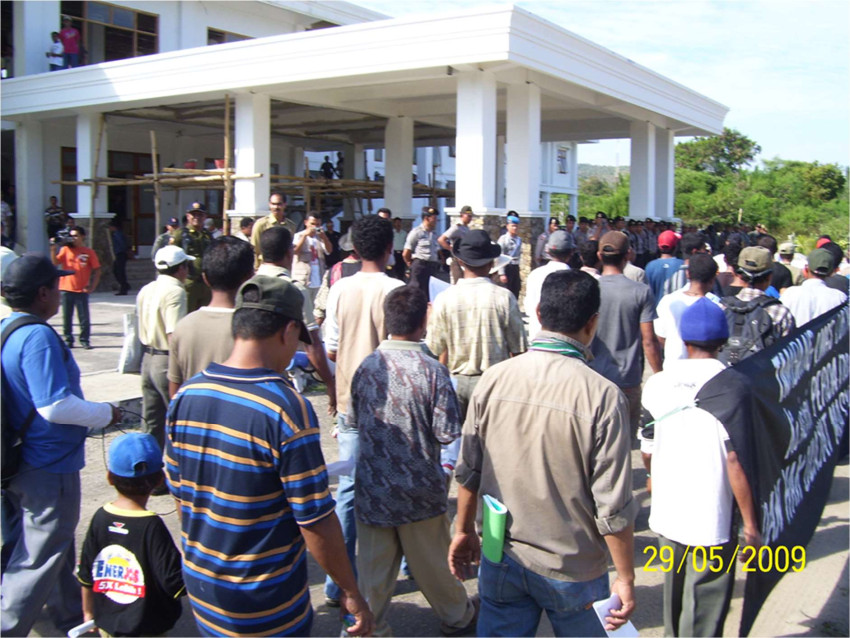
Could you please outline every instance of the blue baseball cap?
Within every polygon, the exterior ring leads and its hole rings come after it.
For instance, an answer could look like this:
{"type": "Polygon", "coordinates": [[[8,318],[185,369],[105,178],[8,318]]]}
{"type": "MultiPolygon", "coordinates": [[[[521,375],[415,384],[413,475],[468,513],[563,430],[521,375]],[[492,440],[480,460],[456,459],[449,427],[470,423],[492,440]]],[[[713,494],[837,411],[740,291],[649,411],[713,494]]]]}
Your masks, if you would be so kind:
{"type": "Polygon", "coordinates": [[[718,305],[703,296],[686,309],[681,317],[680,328],[680,336],[684,342],[706,342],[729,339],[729,331],[725,313],[718,305]]]}
{"type": "Polygon", "coordinates": [[[151,434],[134,432],[124,434],[116,438],[110,446],[108,456],[108,469],[114,475],[126,478],[133,478],[146,476],[163,469],[162,452],[156,440],[151,434]]]}

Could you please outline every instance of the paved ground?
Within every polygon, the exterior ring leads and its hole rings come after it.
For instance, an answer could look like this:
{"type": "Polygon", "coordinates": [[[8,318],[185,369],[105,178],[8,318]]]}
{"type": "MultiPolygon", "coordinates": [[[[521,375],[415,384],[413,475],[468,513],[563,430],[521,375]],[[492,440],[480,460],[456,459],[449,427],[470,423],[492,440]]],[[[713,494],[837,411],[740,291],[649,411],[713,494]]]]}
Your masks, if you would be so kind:
{"type": "MultiPolygon", "coordinates": [[[[750,635],[757,636],[848,636],[848,556],[850,552],[850,469],[846,461],[836,469],[829,500],[817,530],[807,549],[807,563],[803,572],[787,574],[768,599],[750,635]]],[[[120,401],[138,413],[139,376],[114,373],[121,348],[123,315],[131,309],[135,298],[99,293],[93,296],[91,305],[93,350],[74,349],[74,354],[83,374],[83,387],[88,399],[102,401],[120,401]]],[[[647,559],[644,549],[655,543],[653,534],[648,530],[649,496],[643,488],[635,493],[642,507],[637,523],[635,558],[637,609],[632,620],[643,636],[663,636],[661,598],[663,575],[659,572],[642,571],[647,559]]],[[[439,622],[413,581],[399,580],[390,613],[390,623],[397,636],[439,636],[439,622]]],[[[81,521],[77,530],[78,550],[92,514],[100,506],[114,497],[105,480],[105,459],[109,441],[119,433],[111,428],[104,436],[91,438],[87,443],[87,466],[83,472],[83,501],[81,521]]],[[[313,634],[317,636],[338,636],[341,627],[337,611],[325,607],[321,586],[325,574],[311,560],[310,571],[311,594],[316,613],[313,634]]],[[[328,463],[337,459],[336,442],[329,436],[333,425],[326,413],[327,399],[317,392],[308,395],[320,417],[322,428],[322,447],[328,463]]],[[[740,616],[744,580],[739,569],[732,605],[723,635],[736,637],[740,616]]],[[[171,497],[157,497],[150,500],[149,507],[161,514],[176,539],[179,525],[171,497]]],[[[198,636],[189,608],[185,605],[183,618],[169,636],[198,636]]],[[[57,630],[45,619],[36,626],[32,635],[57,636],[57,630]]],[[[544,619],[537,633],[541,636],[552,636],[551,628],[544,619]]],[[[635,487],[643,485],[642,472],[635,468],[633,476],[635,487]]],[[[450,494],[450,515],[455,515],[455,486],[450,494]]],[[[478,584],[473,580],[466,583],[467,590],[474,594],[478,584]]],[[[638,452],[633,452],[633,467],[641,467],[638,452]]],[[[55,318],[50,322],[59,329],[62,321],[55,318]]],[[[125,428],[135,426],[128,421],[125,428]]]]}

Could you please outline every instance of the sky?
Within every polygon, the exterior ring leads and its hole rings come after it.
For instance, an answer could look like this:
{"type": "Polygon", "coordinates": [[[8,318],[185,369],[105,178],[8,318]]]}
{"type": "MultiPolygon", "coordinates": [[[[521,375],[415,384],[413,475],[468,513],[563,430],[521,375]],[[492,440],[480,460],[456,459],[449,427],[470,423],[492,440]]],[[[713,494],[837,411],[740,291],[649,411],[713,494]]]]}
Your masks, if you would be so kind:
{"type": "MultiPolygon", "coordinates": [[[[724,124],[751,138],[763,148],[758,160],[779,158],[850,166],[850,3],[846,0],[627,0],[525,0],[514,4],[630,59],[730,108],[724,124]]],[[[448,12],[494,5],[483,0],[353,0],[355,4],[395,17],[448,12]]],[[[629,165],[629,140],[612,140],[580,145],[578,161],[584,164],[629,165]]]]}

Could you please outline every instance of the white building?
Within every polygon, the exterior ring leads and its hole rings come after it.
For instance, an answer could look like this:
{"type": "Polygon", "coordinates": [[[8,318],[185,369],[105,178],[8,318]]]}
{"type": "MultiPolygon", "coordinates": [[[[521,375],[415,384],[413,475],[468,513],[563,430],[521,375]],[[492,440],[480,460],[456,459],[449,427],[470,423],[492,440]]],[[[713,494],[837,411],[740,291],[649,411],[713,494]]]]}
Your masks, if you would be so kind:
{"type": "Polygon", "coordinates": [[[455,188],[454,202],[445,202],[448,213],[468,203],[479,215],[500,215],[512,208],[541,228],[548,211],[548,192],[577,193],[576,147],[579,142],[608,138],[631,138],[631,215],[669,217],[673,208],[673,136],[720,133],[727,108],[614,53],[516,7],[481,9],[414,19],[391,19],[342,1],[157,2],[46,2],[3,2],[4,43],[13,38],[12,78],[2,81],[3,180],[15,184],[19,238],[29,249],[45,249],[42,213],[51,194],[58,195],[65,208],[84,214],[118,213],[130,221],[127,230],[142,254],[166,218],[180,215],[192,201],[203,200],[212,214],[221,214],[221,191],[163,191],[160,219],[154,217],[152,189],[136,185],[101,187],[54,185],[53,180],[135,176],[152,170],[150,131],[156,131],[159,165],[180,167],[191,158],[206,166],[223,157],[224,96],[233,98],[235,172],[263,176],[235,183],[236,215],[255,215],[266,210],[270,174],[303,175],[306,155],[310,170],[318,170],[324,156],[345,153],[345,177],[363,179],[377,171],[384,178],[384,202],[396,215],[414,220],[424,201],[412,199],[412,178],[455,188]],[[63,13],[71,13],[88,52],[87,66],[49,73],[44,53],[63,13]]]}

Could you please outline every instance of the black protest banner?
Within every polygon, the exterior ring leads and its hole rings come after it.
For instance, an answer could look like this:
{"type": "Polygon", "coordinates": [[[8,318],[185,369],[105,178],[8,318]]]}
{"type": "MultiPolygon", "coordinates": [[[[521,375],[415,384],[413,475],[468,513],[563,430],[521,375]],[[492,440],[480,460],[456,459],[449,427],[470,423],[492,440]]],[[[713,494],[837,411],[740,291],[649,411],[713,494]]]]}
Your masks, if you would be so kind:
{"type": "Polygon", "coordinates": [[[740,635],[747,636],[764,601],[792,562],[780,563],[779,556],[789,557],[793,548],[806,546],[818,524],[829,493],[836,461],[847,453],[850,358],[848,335],[850,308],[845,304],[815,319],[765,350],[722,372],[708,382],[697,395],[699,406],[717,417],[725,426],[752,488],[767,558],[747,574],[740,635]]]}

